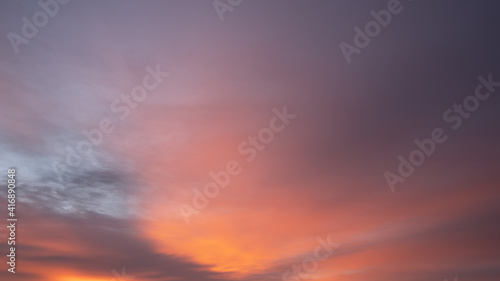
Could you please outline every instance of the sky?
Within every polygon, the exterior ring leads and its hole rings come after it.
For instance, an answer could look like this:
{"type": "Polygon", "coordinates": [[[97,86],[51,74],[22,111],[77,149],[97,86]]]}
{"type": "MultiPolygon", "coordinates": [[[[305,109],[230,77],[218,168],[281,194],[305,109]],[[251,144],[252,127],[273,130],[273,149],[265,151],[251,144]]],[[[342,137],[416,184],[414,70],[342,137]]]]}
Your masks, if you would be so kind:
{"type": "Polygon", "coordinates": [[[0,171],[3,183],[0,193],[0,240],[1,280],[38,281],[279,281],[383,281],[498,280],[500,273],[500,174],[500,131],[500,42],[498,35],[500,4],[496,1],[443,1],[377,0],[373,1],[223,0],[209,1],[53,0],[5,0],[0,2],[0,118],[0,171]],[[16,169],[16,273],[9,272],[8,189],[7,169],[16,169]]]}

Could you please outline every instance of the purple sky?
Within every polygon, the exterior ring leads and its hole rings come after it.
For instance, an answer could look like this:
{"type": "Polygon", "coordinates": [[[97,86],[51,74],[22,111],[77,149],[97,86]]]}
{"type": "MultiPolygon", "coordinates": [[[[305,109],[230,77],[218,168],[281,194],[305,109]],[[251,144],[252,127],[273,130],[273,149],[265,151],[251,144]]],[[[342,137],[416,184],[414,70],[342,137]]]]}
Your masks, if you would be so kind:
{"type": "MultiPolygon", "coordinates": [[[[336,281],[389,280],[412,281],[472,280],[483,281],[497,280],[500,273],[499,149],[500,89],[493,81],[500,81],[499,3],[495,1],[316,1],[254,0],[214,2],[229,9],[219,16],[212,1],[121,1],[73,0],[66,4],[46,0],[53,14],[34,33],[23,21],[43,21],[43,8],[34,0],[4,0],[0,6],[0,84],[0,169],[17,169],[18,263],[16,275],[7,271],[7,229],[0,230],[0,248],[4,262],[0,280],[49,281],[117,280],[123,269],[137,280],[207,281],[212,280],[258,281],[299,280],[336,281]],[[374,19],[370,13],[388,9],[388,4],[400,9],[366,46],[357,46],[355,27],[361,28],[374,19]],[[322,240],[340,244],[321,261],[313,254],[322,240]],[[307,272],[307,259],[317,265],[306,276],[291,272],[294,265],[307,272]],[[346,58],[340,46],[343,41],[358,50],[346,58]],[[209,174],[219,174],[230,174],[226,187],[209,174]],[[428,152],[417,152],[416,140],[427,143],[428,152]],[[206,186],[212,183],[218,194],[207,197],[206,186]],[[241,170],[230,175],[231,162],[241,170]],[[284,110],[295,117],[283,120],[284,110]]],[[[7,218],[7,188],[0,192],[1,213],[7,218]]]]}

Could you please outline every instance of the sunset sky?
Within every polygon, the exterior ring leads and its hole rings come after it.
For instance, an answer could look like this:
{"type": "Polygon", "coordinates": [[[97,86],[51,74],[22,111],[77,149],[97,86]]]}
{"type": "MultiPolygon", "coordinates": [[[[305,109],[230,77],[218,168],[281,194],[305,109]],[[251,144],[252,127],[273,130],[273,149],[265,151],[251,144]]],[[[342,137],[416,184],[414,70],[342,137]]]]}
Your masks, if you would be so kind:
{"type": "Polygon", "coordinates": [[[356,29],[375,19],[370,12],[384,10],[397,0],[313,1],[283,0],[184,0],[87,0],[57,1],[4,0],[0,4],[0,162],[3,183],[0,192],[0,280],[39,281],[302,281],[453,281],[498,281],[500,277],[500,88],[496,81],[500,81],[500,2],[492,0],[476,1],[399,1],[400,10],[381,31],[347,60],[340,46],[343,41],[355,47],[356,29]],[[7,169],[16,168],[17,232],[16,274],[8,273],[7,169]],[[398,172],[401,157],[407,160],[418,147],[414,140],[432,139],[434,129],[441,129],[446,140],[435,146],[407,178],[398,172]],[[52,15],[34,33],[22,19],[43,21],[43,4],[51,2],[52,15]],[[293,274],[294,268],[305,268],[307,259],[315,266],[307,275],[293,274]],[[456,112],[457,105],[467,108],[479,100],[475,109],[462,115],[456,112]],[[387,172],[405,179],[389,186],[387,172]],[[328,257],[318,261],[316,249],[328,257]]]}

